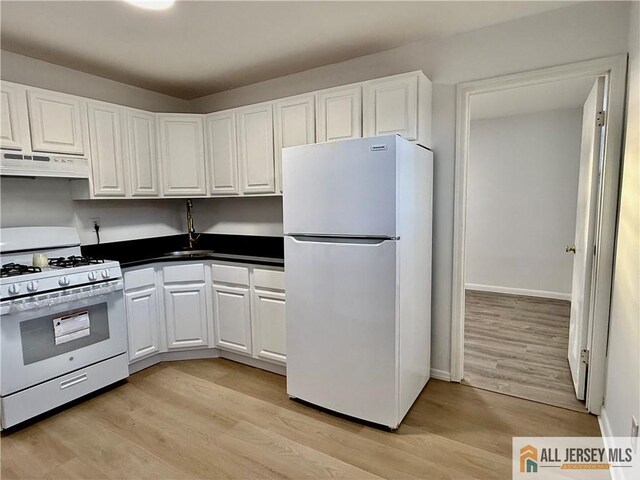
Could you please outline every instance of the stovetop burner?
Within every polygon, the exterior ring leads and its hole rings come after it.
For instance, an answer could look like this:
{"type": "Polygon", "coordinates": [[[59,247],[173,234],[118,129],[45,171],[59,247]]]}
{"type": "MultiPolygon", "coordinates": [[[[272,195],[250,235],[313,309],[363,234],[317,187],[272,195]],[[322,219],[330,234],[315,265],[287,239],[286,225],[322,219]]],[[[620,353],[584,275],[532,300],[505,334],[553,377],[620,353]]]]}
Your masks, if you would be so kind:
{"type": "Polygon", "coordinates": [[[49,260],[49,266],[56,268],[70,268],[80,266],[91,265],[96,264],[100,264],[104,263],[104,260],[95,258],[80,256],[76,256],[74,255],[69,257],[61,257],[49,260]]]}
{"type": "Polygon", "coordinates": [[[29,266],[21,264],[11,263],[0,266],[0,276],[1,278],[17,276],[25,274],[42,272],[40,267],[29,266]]]}

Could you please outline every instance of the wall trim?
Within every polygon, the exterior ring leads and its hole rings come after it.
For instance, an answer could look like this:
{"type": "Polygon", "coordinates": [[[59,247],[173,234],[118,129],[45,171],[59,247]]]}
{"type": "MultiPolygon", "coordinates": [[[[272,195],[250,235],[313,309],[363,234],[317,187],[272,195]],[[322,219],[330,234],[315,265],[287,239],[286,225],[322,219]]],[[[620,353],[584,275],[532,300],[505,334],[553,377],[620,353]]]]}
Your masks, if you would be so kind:
{"type": "Polygon", "coordinates": [[[433,367],[430,371],[430,376],[431,378],[448,382],[452,381],[451,380],[451,376],[449,371],[438,369],[433,369],[433,367]]]}
{"type": "Polygon", "coordinates": [[[546,298],[571,301],[571,293],[566,293],[527,289],[508,287],[490,285],[486,285],[466,283],[465,286],[465,290],[470,290],[488,292],[501,293],[515,295],[529,296],[533,297],[546,298]]]}
{"type": "MultiPolygon", "coordinates": [[[[603,406],[598,417],[598,421],[600,428],[603,441],[604,447],[608,449],[619,448],[623,448],[626,446],[616,444],[617,439],[612,430],[606,408],[603,406]]],[[[624,472],[625,468],[613,468],[609,470],[612,480],[627,480],[624,472]]]]}
{"type": "Polygon", "coordinates": [[[464,368],[465,260],[467,177],[470,113],[470,102],[473,95],[585,76],[604,76],[607,80],[607,127],[605,131],[604,159],[600,181],[600,195],[595,238],[597,254],[593,264],[594,277],[589,304],[589,323],[588,348],[591,352],[591,359],[587,382],[586,406],[590,413],[599,414],[604,401],[606,366],[606,349],[608,338],[609,316],[619,193],[619,175],[621,163],[626,84],[627,54],[623,54],[531,71],[458,84],[457,95],[455,143],[453,275],[452,280],[451,363],[451,377],[454,382],[462,381],[464,368]]]}

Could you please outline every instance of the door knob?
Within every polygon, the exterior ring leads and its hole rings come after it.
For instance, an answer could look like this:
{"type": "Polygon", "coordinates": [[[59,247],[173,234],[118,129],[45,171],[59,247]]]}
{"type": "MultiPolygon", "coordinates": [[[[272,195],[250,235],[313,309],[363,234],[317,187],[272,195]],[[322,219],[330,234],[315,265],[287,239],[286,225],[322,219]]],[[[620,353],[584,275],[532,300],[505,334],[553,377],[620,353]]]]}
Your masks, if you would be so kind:
{"type": "Polygon", "coordinates": [[[575,254],[576,252],[576,246],[574,245],[567,245],[565,249],[566,254],[567,253],[571,253],[575,254]]]}

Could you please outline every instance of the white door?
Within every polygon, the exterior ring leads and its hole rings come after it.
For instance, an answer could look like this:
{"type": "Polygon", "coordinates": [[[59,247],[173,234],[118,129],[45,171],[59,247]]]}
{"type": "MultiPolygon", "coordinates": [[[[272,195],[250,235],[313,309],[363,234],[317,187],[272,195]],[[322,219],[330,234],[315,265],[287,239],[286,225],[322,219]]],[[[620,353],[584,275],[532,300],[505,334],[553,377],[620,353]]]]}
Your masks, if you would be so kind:
{"type": "Polygon", "coordinates": [[[26,118],[27,112],[25,92],[23,87],[2,82],[0,85],[0,147],[4,149],[29,150],[28,138],[25,138],[29,131],[24,132],[23,129],[28,128],[28,124],[26,118]]]}
{"type": "Polygon", "coordinates": [[[87,107],[89,125],[93,190],[95,196],[125,196],[123,153],[124,154],[122,131],[122,109],[114,106],[101,103],[88,102],[87,107]]]}
{"type": "Polygon", "coordinates": [[[415,140],[417,136],[417,126],[418,118],[417,111],[418,89],[418,74],[412,74],[368,82],[364,85],[363,98],[363,112],[364,136],[376,136],[392,134],[398,134],[408,140],[415,140]]]}
{"type": "Polygon", "coordinates": [[[283,153],[283,179],[286,190],[283,199],[284,233],[289,234],[310,234],[344,236],[396,236],[396,136],[358,139],[336,143],[331,142],[285,149],[283,153]]]}
{"type": "Polygon", "coordinates": [[[272,105],[268,104],[255,106],[237,111],[238,131],[238,152],[241,166],[242,184],[243,194],[275,193],[274,152],[272,105]]]}
{"type": "Polygon", "coordinates": [[[344,87],[322,91],[317,94],[317,142],[323,142],[362,137],[362,90],[360,86],[344,87]]]}
{"type": "Polygon", "coordinates": [[[206,346],[208,342],[207,327],[206,296],[205,282],[196,283],[188,283],[164,284],[164,292],[165,314],[167,337],[167,348],[170,350],[193,347],[206,346]]]}
{"type": "Polygon", "coordinates": [[[160,152],[162,168],[162,174],[163,194],[169,196],[201,196],[206,195],[206,185],[205,154],[202,119],[199,115],[178,114],[172,115],[162,114],[157,116],[160,139],[160,152]]]}
{"type": "Polygon", "coordinates": [[[282,363],[286,363],[286,328],[285,305],[285,296],[284,292],[275,292],[255,289],[254,296],[252,319],[254,323],[256,335],[255,344],[255,350],[257,357],[269,360],[274,360],[282,363]]]}
{"type": "Polygon", "coordinates": [[[228,111],[207,115],[205,122],[206,137],[208,144],[208,163],[209,167],[210,191],[212,195],[240,195],[239,183],[235,115],[233,111],[228,111]]]}
{"type": "Polygon", "coordinates": [[[155,196],[159,195],[158,174],[158,162],[156,150],[156,121],[153,113],[135,110],[127,110],[129,172],[131,191],[132,196],[155,196]]]}
{"type": "Polygon", "coordinates": [[[387,240],[370,243],[337,243],[333,241],[305,241],[285,236],[285,289],[287,297],[286,312],[287,391],[289,395],[338,412],[377,423],[393,426],[397,425],[396,342],[396,241],[387,240]]]}
{"type": "Polygon", "coordinates": [[[82,133],[84,124],[82,112],[83,105],[79,98],[63,94],[36,90],[27,90],[33,151],[85,155],[85,150],[82,133]]]}
{"type": "Polygon", "coordinates": [[[598,112],[603,112],[604,86],[604,78],[598,78],[594,84],[583,107],[582,139],[578,191],[575,239],[575,252],[573,270],[568,357],[577,398],[583,400],[585,395],[587,365],[586,360],[587,352],[589,312],[591,293],[592,270],[594,255],[597,195],[602,127],[597,118],[598,112]]]}
{"type": "Polygon", "coordinates": [[[315,143],[315,95],[305,95],[276,102],[274,106],[275,134],[275,151],[277,176],[276,181],[278,192],[282,193],[282,148],[315,143]]]}
{"type": "Polygon", "coordinates": [[[134,361],[152,354],[159,352],[160,348],[159,335],[159,320],[157,308],[157,291],[155,285],[147,288],[125,292],[125,303],[127,319],[129,360],[134,361]]]}
{"type": "Polygon", "coordinates": [[[252,354],[250,298],[249,289],[244,287],[213,285],[214,324],[216,331],[216,347],[246,354],[252,354]]]}

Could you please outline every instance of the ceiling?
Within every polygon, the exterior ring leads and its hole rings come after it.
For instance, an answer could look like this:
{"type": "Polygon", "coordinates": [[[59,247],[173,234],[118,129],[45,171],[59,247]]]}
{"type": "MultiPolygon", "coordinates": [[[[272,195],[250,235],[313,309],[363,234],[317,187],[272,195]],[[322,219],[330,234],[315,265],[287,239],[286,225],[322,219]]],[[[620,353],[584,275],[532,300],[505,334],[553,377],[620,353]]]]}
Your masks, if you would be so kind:
{"type": "Polygon", "coordinates": [[[582,107],[595,81],[595,77],[585,77],[573,79],[546,83],[524,87],[512,88],[495,92],[472,95],[470,106],[471,120],[476,120],[509,116],[554,110],[576,108],[582,107]]]}
{"type": "Polygon", "coordinates": [[[569,2],[560,1],[454,2],[326,2],[322,1],[268,2],[179,1],[170,9],[162,11],[143,10],[122,1],[3,1],[1,5],[0,38],[2,49],[181,98],[190,99],[419,41],[429,41],[566,6],[569,2]]]}

